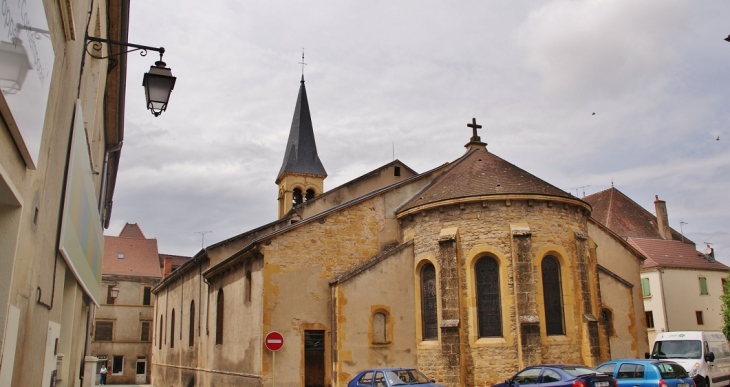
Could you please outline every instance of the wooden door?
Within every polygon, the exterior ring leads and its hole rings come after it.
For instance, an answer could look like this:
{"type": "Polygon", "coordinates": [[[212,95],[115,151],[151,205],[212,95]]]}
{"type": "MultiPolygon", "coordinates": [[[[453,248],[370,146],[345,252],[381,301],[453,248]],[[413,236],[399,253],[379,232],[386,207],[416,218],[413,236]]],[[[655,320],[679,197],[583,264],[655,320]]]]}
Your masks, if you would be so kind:
{"type": "Polygon", "coordinates": [[[324,387],[325,375],[325,332],[320,330],[305,331],[305,379],[305,387],[324,387]]]}

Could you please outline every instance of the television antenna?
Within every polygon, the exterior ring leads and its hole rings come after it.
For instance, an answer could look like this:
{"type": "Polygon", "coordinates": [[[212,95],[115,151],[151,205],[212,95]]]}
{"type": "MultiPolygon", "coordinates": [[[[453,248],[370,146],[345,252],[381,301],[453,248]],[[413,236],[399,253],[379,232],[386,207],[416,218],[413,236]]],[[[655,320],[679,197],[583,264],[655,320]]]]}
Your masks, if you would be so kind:
{"type": "Polygon", "coordinates": [[[580,186],[576,187],[568,188],[568,191],[576,190],[576,195],[574,196],[578,197],[579,193],[579,190],[582,190],[582,198],[585,198],[585,188],[590,187],[590,185],[583,185],[585,186],[580,186]]]}
{"type": "Polygon", "coordinates": [[[214,232],[212,231],[196,231],[198,232],[193,232],[196,233],[201,234],[202,238],[201,241],[201,251],[204,247],[204,240],[205,234],[214,232]]]}

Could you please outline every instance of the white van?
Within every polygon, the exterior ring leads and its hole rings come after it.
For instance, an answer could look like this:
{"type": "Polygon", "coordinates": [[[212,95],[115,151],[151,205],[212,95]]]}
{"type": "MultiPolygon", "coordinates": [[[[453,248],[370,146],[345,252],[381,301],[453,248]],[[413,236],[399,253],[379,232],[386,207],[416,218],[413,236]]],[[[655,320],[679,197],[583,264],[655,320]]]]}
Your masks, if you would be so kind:
{"type": "Polygon", "coordinates": [[[660,332],[656,337],[651,354],[646,356],[655,359],[669,359],[682,365],[694,380],[697,387],[718,387],[730,385],[730,348],[726,339],[722,332],[682,331],[678,332],[660,332]]]}

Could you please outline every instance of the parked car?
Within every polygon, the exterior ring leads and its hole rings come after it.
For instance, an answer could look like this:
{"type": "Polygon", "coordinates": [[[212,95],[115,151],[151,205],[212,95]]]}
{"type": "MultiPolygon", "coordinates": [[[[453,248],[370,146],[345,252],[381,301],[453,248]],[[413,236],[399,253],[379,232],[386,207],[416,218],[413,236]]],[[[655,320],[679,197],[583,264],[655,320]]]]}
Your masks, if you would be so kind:
{"type": "Polygon", "coordinates": [[[614,377],[618,383],[618,387],[632,387],[636,386],[645,387],[695,387],[695,383],[689,375],[683,366],[673,361],[654,359],[628,359],[624,360],[613,360],[605,362],[596,367],[596,370],[610,375],[614,377]]]}
{"type": "Polygon", "coordinates": [[[403,386],[408,385],[417,385],[420,387],[444,387],[443,385],[435,383],[434,379],[428,379],[425,375],[415,368],[378,368],[374,369],[363,370],[359,373],[348,383],[347,387],[363,387],[365,386],[380,387],[403,386]]]}
{"type": "Polygon", "coordinates": [[[616,380],[612,377],[604,373],[599,372],[585,365],[557,365],[548,365],[530,366],[520,371],[511,378],[503,382],[492,387],[535,386],[554,387],[617,387],[616,380]]]}

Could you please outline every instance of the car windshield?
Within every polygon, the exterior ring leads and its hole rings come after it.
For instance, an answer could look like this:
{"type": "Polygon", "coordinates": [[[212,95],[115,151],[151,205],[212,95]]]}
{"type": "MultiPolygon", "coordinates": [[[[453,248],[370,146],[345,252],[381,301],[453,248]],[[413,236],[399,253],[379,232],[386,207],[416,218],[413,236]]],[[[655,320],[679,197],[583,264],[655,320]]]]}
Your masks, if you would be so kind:
{"type": "Polygon", "coordinates": [[[430,381],[426,376],[419,371],[415,369],[402,369],[400,370],[391,370],[385,372],[386,376],[390,383],[390,385],[405,385],[412,384],[429,383],[430,381]]]}
{"type": "Polygon", "coordinates": [[[571,366],[567,367],[562,367],[563,370],[571,375],[576,377],[586,375],[595,374],[597,371],[587,367],[577,366],[571,366]]]}
{"type": "Polygon", "coordinates": [[[670,340],[666,341],[656,341],[652,353],[651,357],[658,359],[700,359],[702,354],[702,348],[701,341],[697,340],[670,340]]]}

